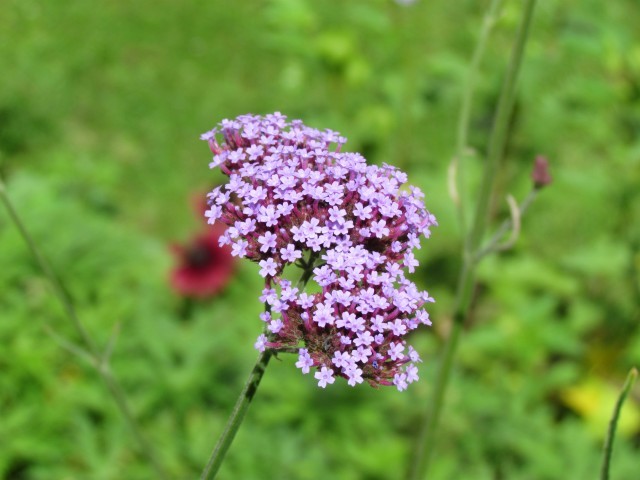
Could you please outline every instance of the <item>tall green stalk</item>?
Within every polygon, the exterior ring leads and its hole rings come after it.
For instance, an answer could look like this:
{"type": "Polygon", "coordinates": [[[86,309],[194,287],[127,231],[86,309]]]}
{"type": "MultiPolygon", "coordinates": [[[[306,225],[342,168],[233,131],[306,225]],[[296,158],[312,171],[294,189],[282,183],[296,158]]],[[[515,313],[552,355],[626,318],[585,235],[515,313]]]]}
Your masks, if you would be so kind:
{"type": "Polygon", "coordinates": [[[436,444],[435,437],[449,381],[452,364],[457,350],[464,321],[468,315],[472,295],[476,282],[477,253],[480,249],[488,221],[487,216],[498,166],[504,154],[510,117],[513,109],[516,85],[535,5],[536,0],[525,0],[523,13],[505,79],[501,90],[491,134],[483,178],[476,205],[476,210],[472,227],[465,240],[463,263],[459,276],[455,300],[452,330],[445,344],[442,362],[438,371],[431,405],[425,416],[425,422],[419,434],[416,451],[411,467],[409,477],[413,480],[418,480],[425,477],[436,444]]]}
{"type": "Polygon", "coordinates": [[[78,316],[72,300],[59,277],[48,261],[40,251],[35,241],[25,226],[7,193],[4,181],[0,177],[0,199],[4,205],[12,221],[20,233],[37,263],[53,287],[54,294],[62,304],[65,313],[84,345],[85,351],[67,342],[69,350],[79,353],[83,357],[88,358],[102,379],[115,402],[125,421],[131,430],[143,454],[151,464],[155,471],[158,478],[166,478],[164,471],[151,445],[143,434],[135,419],[122,388],[110,369],[107,361],[109,352],[102,354],[78,316]]]}

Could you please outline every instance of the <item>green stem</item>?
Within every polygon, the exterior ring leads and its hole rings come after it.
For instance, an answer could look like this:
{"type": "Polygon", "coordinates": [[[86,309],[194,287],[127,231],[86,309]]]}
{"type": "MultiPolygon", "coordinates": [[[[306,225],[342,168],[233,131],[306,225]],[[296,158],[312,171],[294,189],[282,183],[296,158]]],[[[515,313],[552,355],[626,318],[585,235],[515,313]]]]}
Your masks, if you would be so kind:
{"type": "Polygon", "coordinates": [[[617,424],[621,409],[632,387],[638,376],[638,371],[635,367],[630,370],[615,406],[609,425],[608,432],[604,446],[603,461],[601,471],[601,480],[609,480],[609,475],[610,463],[617,424]]]}
{"type": "Polygon", "coordinates": [[[39,249],[20,217],[7,193],[5,184],[0,177],[0,198],[8,212],[11,219],[17,228],[36,261],[53,287],[54,293],[61,303],[65,313],[77,332],[91,359],[91,363],[95,368],[113,397],[120,411],[138,443],[142,453],[151,463],[159,478],[166,478],[164,471],[157,459],[151,446],[142,433],[133,416],[122,389],[120,385],[109,369],[96,345],[76,313],[72,300],[59,277],[39,249]]]}
{"type": "MultiPolygon", "coordinates": [[[[270,349],[266,349],[259,356],[236,402],[223,432],[219,438],[211,454],[208,462],[201,475],[201,480],[214,479],[218,472],[241,424],[260,383],[270,359],[278,351],[270,349]]],[[[304,267],[303,272],[295,287],[304,288],[311,277],[315,263],[320,254],[313,251],[310,255],[308,262],[304,262],[304,267]]],[[[265,305],[268,311],[268,305],[265,305]]]]}
{"type": "Polygon", "coordinates": [[[435,437],[449,381],[452,363],[456,353],[463,324],[470,309],[472,293],[475,288],[476,263],[476,253],[480,246],[486,229],[488,209],[498,166],[504,153],[510,116],[513,108],[515,87],[521,64],[536,0],[525,0],[524,10],[504,83],[502,87],[492,130],[482,184],[479,193],[473,225],[466,239],[462,266],[459,278],[454,306],[453,324],[452,331],[445,344],[443,359],[437,374],[431,407],[418,437],[417,448],[408,478],[418,480],[425,477],[436,444],[435,437]]]}
{"type": "Polygon", "coordinates": [[[271,350],[267,349],[260,354],[251,372],[247,381],[238,398],[224,430],[217,443],[201,476],[201,480],[214,479],[235,436],[242,422],[250,404],[256,392],[272,354],[271,350]]]}
{"type": "Polygon", "coordinates": [[[488,38],[496,22],[504,0],[493,0],[485,16],[479,38],[475,48],[466,78],[468,78],[463,93],[460,113],[458,118],[455,160],[457,164],[457,180],[459,199],[458,210],[459,220],[463,237],[466,231],[466,214],[465,206],[466,202],[464,197],[465,191],[464,168],[463,161],[465,157],[468,146],[468,139],[470,124],[472,102],[477,82],[477,76],[488,38]]]}

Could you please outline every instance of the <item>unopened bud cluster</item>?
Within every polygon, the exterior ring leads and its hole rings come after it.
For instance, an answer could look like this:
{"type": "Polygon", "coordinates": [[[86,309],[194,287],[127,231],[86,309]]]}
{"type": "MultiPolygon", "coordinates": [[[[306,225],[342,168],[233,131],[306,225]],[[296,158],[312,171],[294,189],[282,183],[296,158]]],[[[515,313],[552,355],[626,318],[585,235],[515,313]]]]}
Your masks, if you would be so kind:
{"type": "Polygon", "coordinates": [[[406,174],[391,166],[369,166],[360,154],[340,152],[347,139],[330,130],[321,131],[305,126],[299,119],[288,122],[285,116],[276,113],[264,116],[244,115],[232,120],[224,120],[215,129],[202,135],[214,154],[210,168],[219,167],[228,178],[228,183],[210,192],[207,216],[210,223],[220,220],[229,226],[220,243],[231,245],[233,255],[257,262],[266,285],[260,298],[269,307],[261,316],[266,328],[255,344],[257,349],[299,349],[297,365],[306,374],[313,369],[320,388],[333,383],[339,375],[352,386],[367,381],[371,386],[394,385],[401,391],[418,378],[416,363],[420,361],[417,351],[406,344],[405,336],[421,324],[432,325],[423,305],[434,300],[405,276],[419,266],[412,250],[420,247],[420,236],[429,236],[431,227],[437,225],[436,218],[425,209],[422,192],[416,187],[400,188],[407,180],[406,174]],[[284,268],[294,263],[308,270],[317,286],[314,293],[304,292],[282,277],[284,268]]]}

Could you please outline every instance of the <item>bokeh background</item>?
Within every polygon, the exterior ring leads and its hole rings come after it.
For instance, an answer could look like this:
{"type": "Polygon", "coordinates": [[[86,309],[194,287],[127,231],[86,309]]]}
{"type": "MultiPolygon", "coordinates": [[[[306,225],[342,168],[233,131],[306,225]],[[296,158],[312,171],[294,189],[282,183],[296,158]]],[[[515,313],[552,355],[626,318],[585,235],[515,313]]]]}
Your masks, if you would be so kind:
{"type": "MultiPolygon", "coordinates": [[[[438,300],[431,310],[434,328],[417,332],[411,340],[424,359],[420,381],[403,394],[391,389],[350,388],[341,380],[325,391],[294,367],[295,358],[283,355],[271,364],[221,473],[220,479],[402,479],[432,387],[441,345],[447,336],[462,241],[447,188],[446,171],[454,152],[456,122],[468,65],[488,1],[419,0],[405,7],[391,0],[251,0],[241,2],[145,0],[3,0],[0,17],[0,168],[9,192],[37,242],[63,278],[91,334],[104,346],[116,325],[121,326],[112,361],[143,428],[159,452],[171,478],[195,478],[201,470],[256,357],[252,344],[260,331],[260,279],[254,264],[238,263],[222,292],[206,300],[187,300],[168,282],[177,260],[171,245],[185,243],[205,230],[197,200],[221,178],[209,171],[210,151],[197,137],[224,117],[279,110],[312,126],[337,130],[349,138],[348,149],[362,152],[372,163],[387,161],[409,171],[410,182],[427,192],[427,204],[441,224],[419,252],[422,265],[414,279],[438,300]]],[[[636,1],[548,0],[538,4],[518,91],[506,159],[501,168],[492,213],[495,224],[507,215],[506,194],[522,198],[530,188],[530,170],[536,154],[549,158],[554,180],[527,213],[517,247],[482,264],[477,307],[462,338],[431,469],[432,479],[595,479],[606,425],[618,391],[630,366],[640,364],[640,12],[636,1]]],[[[0,213],[0,477],[7,479],[154,479],[95,371],[54,342],[45,327],[75,341],[75,336],[50,288],[4,211],[0,213]]],[[[521,9],[521,1],[507,0],[483,61],[472,117],[471,143],[476,153],[467,162],[471,189],[477,181],[504,69],[521,9]]],[[[624,411],[615,448],[611,478],[629,480],[640,476],[640,392],[636,386],[624,411]]]]}

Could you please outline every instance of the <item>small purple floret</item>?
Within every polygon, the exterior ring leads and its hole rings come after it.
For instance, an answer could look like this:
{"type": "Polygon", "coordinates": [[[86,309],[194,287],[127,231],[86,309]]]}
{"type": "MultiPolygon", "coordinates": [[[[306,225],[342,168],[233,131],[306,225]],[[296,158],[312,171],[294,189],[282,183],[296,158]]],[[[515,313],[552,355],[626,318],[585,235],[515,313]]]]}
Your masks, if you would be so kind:
{"type": "Polygon", "coordinates": [[[325,388],[327,384],[332,384],[335,382],[335,378],[333,376],[333,370],[324,366],[323,366],[320,371],[315,373],[314,376],[318,381],[318,387],[325,388]]]}

